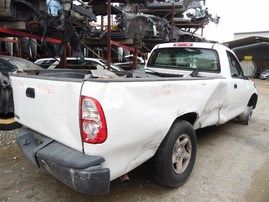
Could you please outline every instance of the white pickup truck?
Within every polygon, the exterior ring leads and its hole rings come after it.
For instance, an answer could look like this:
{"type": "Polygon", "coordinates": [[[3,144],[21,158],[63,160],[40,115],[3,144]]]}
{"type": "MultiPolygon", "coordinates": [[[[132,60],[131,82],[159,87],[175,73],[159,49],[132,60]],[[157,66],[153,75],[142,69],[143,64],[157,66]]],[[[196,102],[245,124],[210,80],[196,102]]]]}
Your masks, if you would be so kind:
{"type": "Polygon", "coordinates": [[[33,164],[45,170],[68,186],[80,192],[88,194],[105,194],[109,192],[110,182],[124,175],[150,159],[153,178],[161,184],[170,187],[178,187],[184,183],[190,174],[195,162],[197,146],[195,130],[209,126],[222,124],[237,117],[238,121],[247,125],[257,102],[257,94],[254,82],[245,76],[236,57],[228,48],[219,44],[211,43],[169,43],[158,45],[152,50],[144,69],[131,72],[111,72],[107,70],[40,70],[25,72],[15,72],[10,75],[13,91],[16,120],[24,126],[17,134],[17,142],[24,153],[33,164]]]}

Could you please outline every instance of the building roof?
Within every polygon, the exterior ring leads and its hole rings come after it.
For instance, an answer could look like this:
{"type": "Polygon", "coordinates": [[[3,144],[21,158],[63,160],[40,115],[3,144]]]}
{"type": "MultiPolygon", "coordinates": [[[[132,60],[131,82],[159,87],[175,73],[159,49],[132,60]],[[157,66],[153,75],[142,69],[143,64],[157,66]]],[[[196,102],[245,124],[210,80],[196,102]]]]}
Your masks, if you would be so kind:
{"type": "Polygon", "coordinates": [[[263,42],[269,42],[269,38],[268,37],[252,36],[250,37],[249,37],[241,39],[231,41],[223,43],[225,45],[231,49],[236,48],[243,46],[254,44],[260,43],[263,42]]]}
{"type": "Polygon", "coordinates": [[[260,42],[258,43],[247,45],[242,46],[234,48],[233,49],[233,50],[239,59],[239,60],[243,60],[246,56],[252,56],[250,57],[254,60],[261,60],[265,59],[269,60],[269,42],[260,42]]]}

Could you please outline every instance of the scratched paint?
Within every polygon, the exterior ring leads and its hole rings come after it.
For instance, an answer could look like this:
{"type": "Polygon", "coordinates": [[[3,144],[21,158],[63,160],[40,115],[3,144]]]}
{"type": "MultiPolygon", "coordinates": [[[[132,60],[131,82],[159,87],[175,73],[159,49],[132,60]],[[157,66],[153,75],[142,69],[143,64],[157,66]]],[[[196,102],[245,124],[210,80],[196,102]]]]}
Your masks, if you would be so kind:
{"type": "Polygon", "coordinates": [[[171,85],[169,84],[165,84],[161,86],[155,86],[151,87],[151,95],[152,97],[167,96],[171,95],[173,93],[172,90],[171,85]]]}
{"type": "Polygon", "coordinates": [[[49,94],[54,94],[55,92],[55,88],[54,84],[50,84],[43,82],[42,82],[38,84],[38,89],[44,93],[49,94]]]}

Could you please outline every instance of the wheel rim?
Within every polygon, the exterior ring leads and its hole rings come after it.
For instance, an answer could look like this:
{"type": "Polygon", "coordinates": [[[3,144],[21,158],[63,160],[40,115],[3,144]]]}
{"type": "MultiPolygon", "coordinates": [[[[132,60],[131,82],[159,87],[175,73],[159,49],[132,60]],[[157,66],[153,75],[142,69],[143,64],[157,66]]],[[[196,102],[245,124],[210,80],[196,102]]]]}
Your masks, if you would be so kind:
{"type": "Polygon", "coordinates": [[[173,150],[172,161],[172,163],[174,171],[178,174],[182,174],[186,169],[190,161],[191,157],[192,148],[191,141],[188,135],[186,134],[182,134],[177,140],[175,143],[173,150]]]}

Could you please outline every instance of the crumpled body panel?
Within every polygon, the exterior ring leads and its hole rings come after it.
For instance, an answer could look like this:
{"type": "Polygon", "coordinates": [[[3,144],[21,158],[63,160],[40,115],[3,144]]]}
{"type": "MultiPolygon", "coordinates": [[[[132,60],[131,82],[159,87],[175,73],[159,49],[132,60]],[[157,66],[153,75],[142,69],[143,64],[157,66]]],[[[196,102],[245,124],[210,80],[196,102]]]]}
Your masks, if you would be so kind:
{"type": "Polygon", "coordinates": [[[88,144],[84,144],[84,150],[86,154],[98,154],[105,157],[104,166],[109,166],[111,173],[111,179],[118,177],[123,173],[126,173],[139,165],[152,156],[176,119],[184,114],[193,113],[197,114],[197,119],[194,125],[195,129],[211,125],[217,125],[219,118],[219,112],[224,103],[227,103],[227,84],[225,79],[184,79],[156,81],[155,79],[138,82],[138,79],[131,82],[85,82],[81,95],[90,95],[97,99],[103,107],[107,121],[108,131],[108,137],[107,141],[97,147],[88,144]]]}

